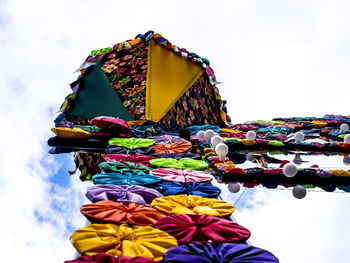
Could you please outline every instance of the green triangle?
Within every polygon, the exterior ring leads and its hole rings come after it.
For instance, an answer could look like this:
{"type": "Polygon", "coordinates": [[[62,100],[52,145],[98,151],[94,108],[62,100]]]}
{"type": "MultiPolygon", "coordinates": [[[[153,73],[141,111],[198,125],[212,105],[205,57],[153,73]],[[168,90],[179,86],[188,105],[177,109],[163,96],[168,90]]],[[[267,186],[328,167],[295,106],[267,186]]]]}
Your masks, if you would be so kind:
{"type": "Polygon", "coordinates": [[[84,75],[79,87],[77,95],[72,108],[68,113],[71,115],[82,117],[90,120],[99,116],[108,116],[122,119],[126,121],[132,121],[133,119],[132,115],[127,110],[118,96],[111,86],[109,81],[100,66],[95,65],[90,67],[84,75]]]}

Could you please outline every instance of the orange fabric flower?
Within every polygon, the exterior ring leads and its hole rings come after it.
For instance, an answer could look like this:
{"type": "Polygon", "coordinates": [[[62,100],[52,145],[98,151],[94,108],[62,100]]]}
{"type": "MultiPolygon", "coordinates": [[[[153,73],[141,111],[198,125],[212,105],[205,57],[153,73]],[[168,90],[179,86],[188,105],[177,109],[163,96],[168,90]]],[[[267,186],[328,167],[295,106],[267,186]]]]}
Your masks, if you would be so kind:
{"type": "Polygon", "coordinates": [[[170,143],[153,145],[152,147],[156,150],[155,153],[164,154],[174,154],[186,152],[190,150],[192,146],[192,145],[190,142],[186,141],[180,141],[178,142],[170,143]]]}
{"type": "Polygon", "coordinates": [[[160,212],[156,209],[150,207],[146,207],[142,205],[135,203],[130,203],[126,205],[109,200],[104,200],[91,204],[83,205],[80,209],[81,213],[85,215],[91,222],[98,223],[106,222],[119,223],[128,223],[136,225],[154,225],[157,220],[165,216],[162,212],[160,212]]]}

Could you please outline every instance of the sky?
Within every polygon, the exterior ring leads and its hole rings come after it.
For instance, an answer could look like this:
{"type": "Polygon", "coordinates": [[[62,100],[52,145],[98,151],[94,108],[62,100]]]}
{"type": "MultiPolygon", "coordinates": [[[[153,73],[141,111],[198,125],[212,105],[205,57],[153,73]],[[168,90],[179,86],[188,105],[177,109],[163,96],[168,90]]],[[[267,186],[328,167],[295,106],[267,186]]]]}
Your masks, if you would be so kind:
{"type": "MultiPolygon", "coordinates": [[[[185,1],[106,1],[80,0],[42,1],[0,0],[0,89],[1,150],[0,155],[0,245],[2,253],[2,261],[20,262],[24,256],[27,262],[61,262],[74,257],[74,250],[69,241],[69,237],[74,230],[82,227],[87,222],[79,212],[80,205],[85,202],[84,196],[87,185],[80,182],[77,175],[69,176],[67,170],[74,168],[71,155],[49,155],[46,140],[54,134],[50,132],[57,110],[70,90],[68,85],[78,77],[73,73],[92,50],[114,45],[151,29],[169,39],[172,43],[209,59],[219,81],[224,83],[219,85],[221,96],[227,100],[228,111],[234,123],[258,119],[270,119],[276,117],[307,116],[322,116],[329,113],[348,115],[350,55],[350,3],[346,1],[271,0],[185,1]]],[[[234,214],[235,220],[252,231],[251,244],[272,251],[282,262],[346,262],[350,232],[348,225],[350,213],[347,209],[350,194],[315,192],[309,192],[304,200],[293,199],[290,191],[260,189],[248,189],[238,202],[234,214]]],[[[226,191],[222,197],[235,204],[240,194],[231,194],[226,191]]]]}

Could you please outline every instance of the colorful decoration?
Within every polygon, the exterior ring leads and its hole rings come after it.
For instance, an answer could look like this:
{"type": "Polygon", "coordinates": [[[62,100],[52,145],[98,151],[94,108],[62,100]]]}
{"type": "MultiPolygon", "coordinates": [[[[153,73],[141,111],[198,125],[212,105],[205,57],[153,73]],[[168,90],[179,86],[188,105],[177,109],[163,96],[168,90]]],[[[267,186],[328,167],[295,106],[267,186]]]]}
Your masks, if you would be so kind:
{"type": "Polygon", "coordinates": [[[91,256],[100,253],[105,253],[110,255],[135,257],[139,256],[149,258],[157,261],[162,259],[166,251],[171,248],[177,246],[177,240],[165,232],[149,226],[133,226],[131,227],[125,224],[118,225],[110,224],[92,224],[74,232],[71,237],[71,241],[73,245],[81,255],[91,256]]]}

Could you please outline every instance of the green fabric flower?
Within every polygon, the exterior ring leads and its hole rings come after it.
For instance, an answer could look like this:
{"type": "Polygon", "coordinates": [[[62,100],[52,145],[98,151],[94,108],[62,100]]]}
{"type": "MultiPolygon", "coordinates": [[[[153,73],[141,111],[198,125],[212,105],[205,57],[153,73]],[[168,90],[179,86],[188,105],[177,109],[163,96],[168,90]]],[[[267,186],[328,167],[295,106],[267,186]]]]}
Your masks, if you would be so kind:
{"type": "Polygon", "coordinates": [[[99,168],[104,172],[107,173],[117,172],[122,174],[129,173],[137,174],[140,172],[147,173],[151,170],[153,170],[151,168],[140,164],[136,164],[129,162],[103,162],[99,164],[99,168]]]}
{"type": "Polygon", "coordinates": [[[109,144],[112,145],[123,146],[132,149],[143,147],[148,147],[154,144],[154,140],[150,139],[138,138],[113,138],[109,140],[109,144]]]}
{"type": "Polygon", "coordinates": [[[157,158],[159,159],[154,159],[150,160],[150,162],[151,166],[155,167],[170,168],[185,169],[204,170],[208,169],[208,164],[205,162],[200,160],[196,160],[189,158],[182,158],[178,160],[169,158],[157,158]]]}

